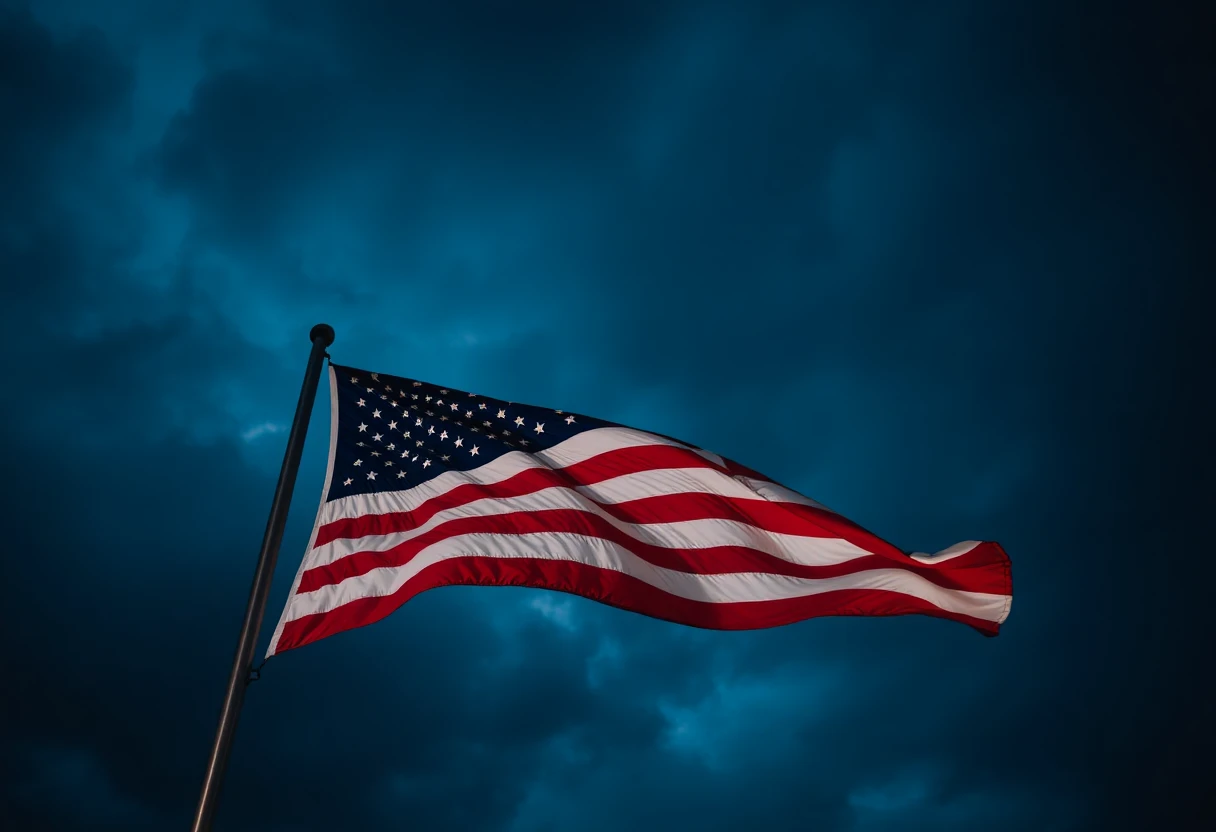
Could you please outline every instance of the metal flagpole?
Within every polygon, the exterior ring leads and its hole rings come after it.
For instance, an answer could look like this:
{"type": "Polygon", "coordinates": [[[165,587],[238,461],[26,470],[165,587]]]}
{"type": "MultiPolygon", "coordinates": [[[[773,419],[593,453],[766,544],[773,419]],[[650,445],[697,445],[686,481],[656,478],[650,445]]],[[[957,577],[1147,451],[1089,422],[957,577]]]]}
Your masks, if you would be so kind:
{"type": "Polygon", "coordinates": [[[276,561],[282,538],[324,358],[335,337],[334,329],[326,324],[318,324],[309,332],[312,346],[282,466],[276,487],[232,667],[198,804],[191,828],[192,832],[208,832],[211,828],[251,668],[258,635],[260,630],[276,561]]]}

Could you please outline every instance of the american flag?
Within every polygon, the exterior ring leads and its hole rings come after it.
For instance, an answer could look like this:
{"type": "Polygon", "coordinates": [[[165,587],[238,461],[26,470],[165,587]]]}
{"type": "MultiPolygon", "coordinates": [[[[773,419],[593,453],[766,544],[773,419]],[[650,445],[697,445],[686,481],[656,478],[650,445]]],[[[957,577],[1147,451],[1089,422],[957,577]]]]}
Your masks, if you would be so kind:
{"type": "Polygon", "coordinates": [[[816,502],[728,459],[671,438],[578,414],[511,402],[414,380],[330,364],[331,420],[329,460],[323,498],[304,557],[267,656],[377,621],[425,590],[448,585],[521,586],[563,591],[667,621],[712,629],[735,630],[773,627],[823,615],[927,615],[959,621],[994,636],[1011,610],[1010,560],[997,542],[965,541],[933,555],[903,551],[816,502]]]}

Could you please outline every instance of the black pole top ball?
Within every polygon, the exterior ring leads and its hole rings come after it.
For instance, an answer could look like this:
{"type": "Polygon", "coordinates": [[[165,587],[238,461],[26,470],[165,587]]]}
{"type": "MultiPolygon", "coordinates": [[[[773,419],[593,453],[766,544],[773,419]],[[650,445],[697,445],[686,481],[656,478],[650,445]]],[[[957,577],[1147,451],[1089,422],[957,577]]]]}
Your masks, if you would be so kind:
{"type": "Polygon", "coordinates": [[[322,323],[314,326],[310,332],[310,340],[315,344],[319,342],[321,346],[326,348],[332,344],[335,338],[335,331],[330,325],[322,323]]]}

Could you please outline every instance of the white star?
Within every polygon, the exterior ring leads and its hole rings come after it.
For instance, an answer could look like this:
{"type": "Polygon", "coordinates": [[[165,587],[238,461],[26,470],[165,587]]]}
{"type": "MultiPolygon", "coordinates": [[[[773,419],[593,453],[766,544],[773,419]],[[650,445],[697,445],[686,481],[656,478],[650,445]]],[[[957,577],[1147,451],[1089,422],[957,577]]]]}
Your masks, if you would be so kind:
{"type": "Polygon", "coordinates": [[[398,404],[395,400],[390,402],[390,406],[394,408],[395,408],[399,405],[398,404]]]}
{"type": "Polygon", "coordinates": [[[362,465],[362,461],[361,459],[357,459],[353,464],[355,466],[360,466],[362,465]]]}
{"type": "Polygon", "coordinates": [[[373,411],[373,417],[376,418],[381,418],[381,413],[379,409],[377,409],[373,411]]]}
{"type": "Polygon", "coordinates": [[[403,437],[405,438],[409,438],[412,436],[411,435],[410,431],[404,431],[403,433],[403,437]]]}
{"type": "Polygon", "coordinates": [[[370,376],[373,380],[378,381],[379,377],[377,373],[371,373],[370,376]]]}
{"type": "Polygon", "coordinates": [[[427,431],[428,435],[434,435],[435,431],[434,430],[434,426],[430,426],[427,431]]]}
{"type": "Polygon", "coordinates": [[[358,427],[358,428],[360,432],[364,432],[367,430],[368,426],[365,424],[361,423],[358,427]]]}
{"type": "Polygon", "coordinates": [[[356,443],[358,447],[365,447],[366,445],[367,444],[363,442],[359,442],[357,443],[356,443]]]}
{"type": "Polygon", "coordinates": [[[573,424],[575,421],[575,417],[572,415],[568,415],[564,421],[568,424],[573,424]]]}
{"type": "Polygon", "coordinates": [[[487,408],[487,405],[483,402],[479,404],[479,409],[483,409],[483,410],[487,408]]]}
{"type": "Polygon", "coordinates": [[[544,424],[538,422],[533,430],[537,433],[540,434],[544,432],[544,424]]]}
{"type": "Polygon", "coordinates": [[[417,461],[418,457],[419,456],[415,455],[411,458],[411,461],[417,461]]]}
{"type": "Polygon", "coordinates": [[[365,407],[366,403],[364,399],[360,398],[357,402],[358,407],[365,407]]]}
{"type": "Polygon", "coordinates": [[[471,418],[472,416],[472,411],[466,411],[465,416],[467,418],[471,418]]]}
{"type": "Polygon", "coordinates": [[[560,415],[564,412],[561,410],[555,410],[555,412],[556,414],[560,415]]]}
{"type": "Polygon", "coordinates": [[[487,427],[491,425],[491,422],[489,421],[483,421],[483,426],[487,426],[487,427]]]}
{"type": "Polygon", "coordinates": [[[479,450],[478,446],[475,445],[471,448],[470,453],[472,455],[477,455],[479,450]]]}
{"type": "Polygon", "coordinates": [[[388,396],[383,394],[378,397],[382,400],[386,400],[387,402],[388,396]]]}
{"type": "Polygon", "coordinates": [[[395,450],[395,444],[393,443],[389,443],[386,447],[387,450],[395,450]]]}
{"type": "Polygon", "coordinates": [[[392,430],[397,429],[397,422],[395,421],[390,421],[388,424],[389,429],[392,430]]]}
{"type": "MultiPolygon", "coordinates": [[[[351,478],[347,478],[344,482],[343,484],[347,486],[351,485],[353,481],[351,478]]],[[[357,381],[357,379],[352,379],[352,381],[357,381]]]]}
{"type": "Polygon", "coordinates": [[[447,389],[442,389],[441,388],[440,393],[445,395],[451,392],[447,389]]]}
{"type": "Polygon", "coordinates": [[[371,451],[371,455],[375,457],[379,457],[381,455],[380,452],[377,452],[373,451],[372,453],[371,451]]]}
{"type": "Polygon", "coordinates": [[[441,432],[440,437],[441,441],[446,439],[448,438],[448,434],[446,430],[441,432]]]}
{"type": "Polygon", "coordinates": [[[444,403],[442,399],[439,399],[436,403],[437,406],[442,406],[444,403]]]}
{"type": "Polygon", "coordinates": [[[397,477],[400,478],[404,478],[406,475],[406,471],[402,470],[398,472],[397,477]]]}
{"type": "Polygon", "coordinates": [[[516,417],[514,423],[518,426],[523,426],[525,421],[522,417],[516,417]]]}
{"type": "Polygon", "coordinates": [[[419,397],[418,394],[411,394],[411,399],[414,400],[418,400],[419,397]]]}
{"type": "Polygon", "coordinates": [[[506,418],[506,415],[505,410],[501,409],[497,411],[497,418],[506,418]]]}
{"type": "Polygon", "coordinates": [[[400,455],[403,459],[408,457],[409,455],[408,449],[407,451],[405,451],[400,455]]]}
{"type": "Polygon", "coordinates": [[[366,392],[370,393],[374,393],[375,392],[374,388],[370,387],[366,387],[366,392]]]}
{"type": "Polygon", "coordinates": [[[375,480],[376,476],[377,476],[377,472],[373,471],[369,471],[368,476],[368,480],[375,480]]]}
{"type": "Polygon", "coordinates": [[[453,411],[457,411],[459,406],[458,405],[458,404],[454,402],[450,404],[450,409],[453,411]]]}
{"type": "Polygon", "coordinates": [[[422,447],[424,443],[420,440],[416,440],[415,445],[416,443],[416,447],[422,447]]]}
{"type": "Polygon", "coordinates": [[[374,441],[381,441],[383,437],[381,434],[378,433],[373,436],[374,441]]]}
{"type": "Polygon", "coordinates": [[[524,446],[526,446],[529,444],[528,440],[524,439],[525,440],[520,440],[520,444],[524,446]]]}
{"type": "Polygon", "coordinates": [[[511,432],[508,430],[503,430],[503,432],[502,432],[504,436],[510,436],[511,432]]]}
{"type": "Polygon", "coordinates": [[[413,386],[418,387],[422,386],[421,382],[415,381],[413,382],[413,386]]]}
{"type": "Polygon", "coordinates": [[[442,461],[446,462],[450,460],[450,456],[448,455],[443,455],[441,458],[442,461]]]}
{"type": "Polygon", "coordinates": [[[433,396],[428,395],[426,396],[425,397],[425,401],[430,402],[433,400],[433,396]]]}
{"type": "Polygon", "coordinates": [[[423,422],[422,418],[418,417],[415,422],[415,426],[422,426],[423,422]]]}
{"type": "Polygon", "coordinates": [[[351,377],[351,382],[355,384],[358,384],[359,382],[358,378],[354,376],[351,377]]]}
{"type": "Polygon", "coordinates": [[[463,445],[463,439],[462,437],[458,437],[455,441],[455,447],[462,447],[463,445]]]}
{"type": "Polygon", "coordinates": [[[386,460],[385,465],[385,467],[392,467],[393,463],[392,460],[386,460]]]}
{"type": "Polygon", "coordinates": [[[423,464],[422,466],[424,469],[430,466],[431,462],[430,458],[425,460],[424,459],[423,464]]]}

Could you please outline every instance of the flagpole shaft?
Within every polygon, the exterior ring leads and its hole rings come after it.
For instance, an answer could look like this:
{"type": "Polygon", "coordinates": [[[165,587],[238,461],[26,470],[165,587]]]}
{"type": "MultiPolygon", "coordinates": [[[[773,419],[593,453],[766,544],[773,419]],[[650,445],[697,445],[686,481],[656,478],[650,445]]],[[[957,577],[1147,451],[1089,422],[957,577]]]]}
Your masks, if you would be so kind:
{"type": "Polygon", "coordinates": [[[303,382],[259,555],[215,736],[191,830],[195,832],[209,832],[214,818],[260,630],[305,441],[306,434],[327,348],[334,341],[334,330],[326,324],[318,324],[309,332],[312,345],[303,382]]]}

